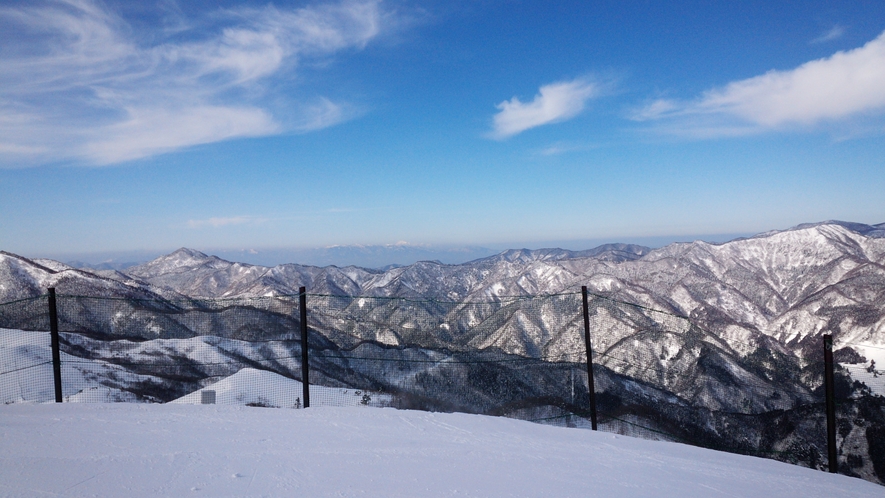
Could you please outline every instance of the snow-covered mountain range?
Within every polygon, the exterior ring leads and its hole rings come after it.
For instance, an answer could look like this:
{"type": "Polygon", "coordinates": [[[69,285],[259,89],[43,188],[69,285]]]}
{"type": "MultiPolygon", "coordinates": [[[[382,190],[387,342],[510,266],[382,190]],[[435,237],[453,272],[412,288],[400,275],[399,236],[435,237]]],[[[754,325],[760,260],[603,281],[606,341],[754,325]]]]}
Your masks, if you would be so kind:
{"type": "MultiPolygon", "coordinates": [[[[612,244],[585,251],[553,249],[507,251],[457,266],[427,261],[388,270],[290,264],[268,267],[232,262],[185,248],[123,271],[77,269],[56,261],[0,253],[0,303],[40,296],[53,286],[60,295],[123,298],[112,304],[81,301],[60,313],[75,334],[63,334],[65,353],[103,364],[80,368],[79,380],[101,377],[116,399],[172,400],[250,367],[270,370],[290,378],[300,378],[297,295],[300,285],[309,289],[311,338],[313,382],[335,388],[404,389],[405,382],[438,388],[438,400],[416,397],[394,400],[394,406],[516,415],[534,420],[586,407],[586,375],[581,374],[583,344],[578,290],[585,284],[592,294],[593,342],[600,370],[597,386],[601,411],[622,421],[670,434],[699,437],[705,444],[801,455],[805,465],[821,465],[821,413],[811,407],[820,401],[821,334],[834,334],[837,360],[873,394],[885,394],[873,364],[885,365],[885,226],[830,221],[804,225],[719,244],[700,242],[673,244],[656,250],[634,245],[612,244]],[[549,371],[499,366],[516,358],[551,359],[567,362],[549,371]],[[351,359],[370,357],[404,364],[395,371],[351,359]],[[512,303],[521,296],[548,296],[531,309],[512,303]],[[360,296],[341,301],[326,296],[360,296]],[[489,358],[505,359],[501,364],[485,363],[489,358]],[[155,363],[133,367],[146,358],[155,363]],[[791,428],[772,432],[770,425],[791,428]]],[[[885,447],[874,442],[885,435],[885,410],[859,401],[845,408],[857,422],[839,437],[848,472],[885,482],[885,447]]],[[[0,326],[15,329],[40,328],[9,320],[0,326]]],[[[862,392],[845,383],[843,397],[862,392]]]]}
{"type": "Polygon", "coordinates": [[[838,222],[822,222],[719,244],[700,242],[674,244],[655,250],[635,245],[611,244],[583,252],[556,249],[512,250],[457,266],[425,261],[384,271],[352,267],[317,267],[294,264],[266,267],[230,262],[186,248],[124,271],[76,269],[52,260],[30,259],[4,252],[0,253],[0,303],[43,294],[51,286],[66,294],[144,298],[235,298],[297,294],[300,285],[315,294],[444,298],[456,301],[483,301],[505,296],[548,294],[578,290],[582,284],[597,294],[692,318],[701,328],[735,343],[752,344],[759,335],[767,336],[800,352],[803,346],[826,332],[834,333],[837,344],[864,343],[885,344],[885,226],[838,222]]]}

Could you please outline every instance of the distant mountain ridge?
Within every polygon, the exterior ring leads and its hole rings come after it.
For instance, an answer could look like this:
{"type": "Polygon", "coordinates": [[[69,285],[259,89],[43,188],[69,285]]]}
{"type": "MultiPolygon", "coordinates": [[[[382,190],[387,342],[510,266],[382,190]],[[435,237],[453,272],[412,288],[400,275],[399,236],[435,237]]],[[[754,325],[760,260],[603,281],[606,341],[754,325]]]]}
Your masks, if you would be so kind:
{"type": "Polygon", "coordinates": [[[458,265],[426,261],[386,270],[330,266],[322,267],[288,264],[268,267],[232,262],[186,248],[124,270],[83,270],[50,260],[32,260],[3,251],[0,255],[0,302],[42,294],[49,285],[67,293],[149,298],[230,298],[296,294],[301,285],[313,293],[353,295],[444,298],[455,300],[487,300],[505,296],[531,295],[575,291],[586,284],[592,292],[693,318],[702,326],[722,336],[745,340],[762,335],[787,343],[801,343],[828,330],[847,341],[870,340],[885,344],[885,314],[881,303],[885,302],[885,224],[871,225],[837,221],[811,223],[718,244],[702,242],[675,243],[656,250],[631,244],[609,244],[583,251],[556,249],[512,250],[458,265]]]}
{"type": "MultiPolygon", "coordinates": [[[[860,223],[840,221],[838,220],[830,220],[821,222],[800,224],[784,231],[808,229],[824,225],[838,225],[865,236],[873,238],[885,238],[885,223],[873,225],[868,225],[860,223]]],[[[778,231],[770,231],[756,236],[764,236],[771,233],[775,233],[778,231]]]]}
{"type": "Polygon", "coordinates": [[[464,264],[471,264],[481,261],[495,261],[520,262],[525,263],[535,261],[559,261],[569,259],[591,258],[616,263],[635,260],[649,253],[652,249],[648,247],[631,244],[605,244],[592,249],[576,251],[554,248],[549,248],[533,250],[526,249],[512,250],[507,250],[496,255],[464,264]]]}

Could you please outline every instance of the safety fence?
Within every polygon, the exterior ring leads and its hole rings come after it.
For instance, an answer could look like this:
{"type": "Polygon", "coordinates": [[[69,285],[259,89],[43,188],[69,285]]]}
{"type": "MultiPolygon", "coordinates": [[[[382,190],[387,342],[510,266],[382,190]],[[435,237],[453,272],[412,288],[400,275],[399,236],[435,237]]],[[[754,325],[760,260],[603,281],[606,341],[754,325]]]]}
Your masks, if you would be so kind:
{"type": "MultiPolygon", "coordinates": [[[[765,457],[885,483],[885,373],[850,345],[839,344],[832,379],[832,444],[828,445],[827,390],[824,341],[817,337],[798,350],[762,336],[747,341],[728,340],[701,329],[688,318],[583,292],[536,296],[489,296],[480,300],[306,294],[232,299],[144,299],[64,295],[47,295],[0,304],[0,400],[4,402],[152,402],[236,404],[267,407],[372,406],[497,415],[562,426],[582,427],[765,457]]],[[[864,344],[868,353],[878,346],[864,344]]]]}

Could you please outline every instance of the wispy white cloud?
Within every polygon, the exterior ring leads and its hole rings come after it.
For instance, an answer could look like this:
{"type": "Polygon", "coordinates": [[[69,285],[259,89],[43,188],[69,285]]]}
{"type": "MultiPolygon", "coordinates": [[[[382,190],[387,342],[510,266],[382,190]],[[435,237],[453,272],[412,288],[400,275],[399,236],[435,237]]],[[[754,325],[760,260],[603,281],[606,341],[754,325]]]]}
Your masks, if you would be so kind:
{"type": "Polygon", "coordinates": [[[547,146],[537,151],[537,154],[543,156],[555,156],[568,153],[587,151],[599,148],[599,146],[595,144],[583,143],[574,143],[558,142],[547,146]]]}
{"type": "Polygon", "coordinates": [[[0,153],[15,155],[38,155],[46,152],[46,148],[25,145],[21,145],[14,143],[10,143],[0,142],[0,153]]]}
{"type": "Polygon", "coordinates": [[[496,106],[500,111],[493,116],[493,130],[489,136],[496,139],[502,139],[515,135],[532,128],[543,125],[565,121],[575,117],[585,109],[586,103],[589,99],[599,94],[599,85],[581,78],[571,81],[553,83],[540,87],[539,92],[530,103],[522,103],[517,96],[508,101],[504,101],[496,106]]]}
{"type": "Polygon", "coordinates": [[[197,220],[190,220],[186,223],[189,228],[197,228],[210,227],[217,228],[227,226],[259,223],[265,220],[249,216],[236,216],[232,217],[212,217],[207,219],[197,220]]]}
{"type": "Polygon", "coordinates": [[[320,96],[279,106],[281,95],[271,90],[267,80],[296,71],[305,59],[326,58],[347,49],[359,50],[397,21],[374,0],[348,0],[294,9],[283,9],[272,6],[215,11],[190,28],[177,12],[174,28],[144,35],[122,17],[92,0],[52,0],[26,6],[0,8],[0,28],[6,32],[0,43],[0,145],[19,162],[77,158],[98,164],[111,164],[195,145],[239,137],[259,136],[287,131],[307,131],[330,126],[357,115],[350,105],[320,96]]]}
{"type": "Polygon", "coordinates": [[[341,122],[346,121],[360,114],[360,111],[354,106],[346,103],[334,102],[326,98],[322,97],[315,101],[301,106],[298,114],[300,119],[293,126],[295,130],[305,132],[329,127],[341,122]]]}
{"type": "Polygon", "coordinates": [[[127,115],[125,121],[103,127],[90,137],[89,141],[82,149],[83,155],[97,164],[109,164],[148,156],[194,145],[210,143],[232,138],[266,135],[278,132],[280,127],[266,111],[252,107],[226,107],[216,106],[193,106],[172,110],[160,108],[140,108],[126,109],[127,115]]]}
{"type": "Polygon", "coordinates": [[[539,154],[545,156],[553,156],[558,155],[569,152],[575,149],[571,148],[571,147],[560,144],[555,144],[547,147],[539,151],[539,154]]]}
{"type": "Polygon", "coordinates": [[[830,30],[818,37],[812,40],[810,43],[813,44],[823,43],[835,40],[840,38],[844,35],[846,31],[844,27],[839,25],[834,25],[830,30]]]}
{"type": "Polygon", "coordinates": [[[721,88],[709,90],[692,101],[658,100],[633,113],[635,120],[656,122],[663,131],[704,137],[756,133],[764,131],[801,127],[882,113],[885,109],[885,32],[878,37],[857,49],[838,52],[829,57],[811,61],[791,70],[773,71],[748,79],[732,82],[721,88]]]}

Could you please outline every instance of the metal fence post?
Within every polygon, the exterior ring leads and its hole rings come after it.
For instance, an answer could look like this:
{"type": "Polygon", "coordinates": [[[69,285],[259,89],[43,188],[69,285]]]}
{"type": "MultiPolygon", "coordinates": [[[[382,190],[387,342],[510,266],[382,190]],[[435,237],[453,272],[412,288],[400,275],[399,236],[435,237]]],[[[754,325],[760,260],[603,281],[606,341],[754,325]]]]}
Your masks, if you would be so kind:
{"type": "Polygon", "coordinates": [[[304,408],[309,407],[309,381],[308,334],[307,315],[306,292],[306,288],[303,286],[299,288],[300,314],[301,338],[302,381],[303,387],[303,404],[304,408]]]}
{"type": "Polygon", "coordinates": [[[56,297],[55,288],[48,288],[48,302],[50,326],[52,359],[55,396],[55,402],[60,403],[63,401],[61,377],[60,352],[60,346],[58,326],[58,321],[56,297]]]}
{"type": "Polygon", "coordinates": [[[835,398],[834,387],[834,375],[833,352],[832,335],[823,335],[824,350],[825,376],[824,374],[826,403],[827,435],[828,455],[829,473],[836,473],[838,469],[836,438],[835,398]]]}
{"type": "Polygon", "coordinates": [[[582,286],[583,315],[584,325],[584,333],[587,361],[588,383],[591,424],[592,430],[597,431],[597,418],[596,405],[595,386],[593,374],[592,351],[590,336],[589,316],[588,295],[586,286],[582,286]]]}

